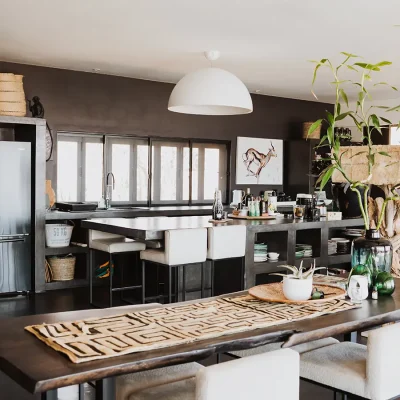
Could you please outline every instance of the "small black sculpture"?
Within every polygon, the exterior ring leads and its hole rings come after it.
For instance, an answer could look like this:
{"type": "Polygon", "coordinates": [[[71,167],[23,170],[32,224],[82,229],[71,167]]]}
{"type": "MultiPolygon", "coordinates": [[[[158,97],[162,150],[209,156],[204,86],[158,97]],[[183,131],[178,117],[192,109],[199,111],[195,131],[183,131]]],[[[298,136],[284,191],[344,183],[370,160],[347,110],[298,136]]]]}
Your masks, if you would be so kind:
{"type": "Polygon", "coordinates": [[[30,99],[29,101],[28,99],[29,107],[29,109],[32,114],[32,117],[35,118],[44,118],[44,113],[45,111],[43,106],[41,102],[40,103],[40,99],[37,95],[32,98],[32,103],[30,99]]]}

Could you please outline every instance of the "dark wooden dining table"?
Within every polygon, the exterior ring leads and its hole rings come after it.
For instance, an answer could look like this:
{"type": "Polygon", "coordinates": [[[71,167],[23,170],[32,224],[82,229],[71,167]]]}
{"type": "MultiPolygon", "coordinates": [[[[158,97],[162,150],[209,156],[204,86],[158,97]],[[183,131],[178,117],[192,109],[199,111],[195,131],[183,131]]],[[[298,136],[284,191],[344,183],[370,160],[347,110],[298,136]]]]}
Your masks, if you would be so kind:
{"type": "MultiPolygon", "coordinates": [[[[284,340],[283,348],[317,339],[371,328],[385,323],[400,321],[400,289],[391,296],[382,297],[378,300],[365,300],[360,308],[317,317],[209,339],[196,341],[188,344],[147,351],[79,364],[74,364],[64,355],[50,348],[23,328],[28,325],[66,321],[73,321],[91,317],[101,317],[163,306],[154,304],[111,309],[98,309],[28,316],[1,320],[0,341],[0,370],[21,386],[31,393],[41,393],[43,400],[57,400],[57,389],[62,387],[96,381],[96,399],[107,400],[115,399],[115,376],[172,365],[201,360],[216,354],[255,347],[284,340]]],[[[396,278],[396,284],[400,286],[400,280],[396,278]]],[[[197,302],[208,301],[208,299],[194,301],[197,302]]],[[[237,292],[241,295],[248,292],[237,292]]],[[[233,296],[230,294],[219,297],[233,296]]]]}

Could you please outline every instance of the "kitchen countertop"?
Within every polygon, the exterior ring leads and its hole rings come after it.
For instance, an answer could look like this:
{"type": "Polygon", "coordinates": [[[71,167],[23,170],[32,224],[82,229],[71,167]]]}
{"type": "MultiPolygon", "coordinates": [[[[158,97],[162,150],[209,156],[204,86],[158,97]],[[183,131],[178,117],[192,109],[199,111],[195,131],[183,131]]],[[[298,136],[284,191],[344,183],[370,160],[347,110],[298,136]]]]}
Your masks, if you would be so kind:
{"type": "Polygon", "coordinates": [[[164,216],[181,216],[204,215],[211,215],[212,205],[207,205],[205,206],[167,206],[149,207],[151,208],[137,206],[137,208],[129,209],[119,209],[113,208],[105,210],[70,212],[58,211],[50,211],[46,213],[46,221],[53,220],[80,220],[94,218],[129,218],[153,216],[161,215],[164,216]]]}

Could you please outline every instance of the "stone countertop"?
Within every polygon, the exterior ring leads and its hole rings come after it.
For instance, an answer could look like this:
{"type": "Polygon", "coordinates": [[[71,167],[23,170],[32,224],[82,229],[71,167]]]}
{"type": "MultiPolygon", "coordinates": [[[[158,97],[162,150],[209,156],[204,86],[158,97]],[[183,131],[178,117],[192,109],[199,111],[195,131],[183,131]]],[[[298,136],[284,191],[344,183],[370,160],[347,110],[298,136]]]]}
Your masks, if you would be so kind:
{"type": "Polygon", "coordinates": [[[125,209],[117,209],[118,207],[106,210],[84,211],[67,212],[61,211],[50,211],[46,213],[46,221],[55,220],[79,220],[95,218],[129,218],[155,216],[178,216],[211,215],[212,206],[207,205],[205,206],[173,206],[143,207],[138,206],[137,208],[125,209]]]}

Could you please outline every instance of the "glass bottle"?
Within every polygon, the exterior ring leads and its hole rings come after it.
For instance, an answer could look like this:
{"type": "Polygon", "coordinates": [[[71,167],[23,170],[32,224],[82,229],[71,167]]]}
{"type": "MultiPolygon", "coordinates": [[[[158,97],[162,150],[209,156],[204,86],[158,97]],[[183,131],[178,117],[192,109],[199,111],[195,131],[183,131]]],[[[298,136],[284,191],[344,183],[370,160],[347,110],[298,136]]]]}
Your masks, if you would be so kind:
{"type": "Polygon", "coordinates": [[[254,201],[254,216],[259,217],[260,215],[260,199],[258,196],[254,201]]]}
{"type": "Polygon", "coordinates": [[[249,201],[253,200],[252,199],[252,195],[249,187],[248,189],[247,187],[246,191],[245,200],[244,198],[245,206],[246,206],[250,207],[249,206],[249,201]]]}
{"type": "Polygon", "coordinates": [[[222,201],[221,190],[216,189],[215,192],[214,196],[214,200],[212,210],[212,216],[213,220],[222,220],[223,214],[223,208],[222,201]]]}
{"type": "MultiPolygon", "coordinates": [[[[370,229],[365,232],[365,237],[361,237],[354,240],[352,244],[351,255],[352,253],[352,268],[351,275],[364,275],[368,277],[370,290],[376,284],[377,278],[380,273],[385,272],[390,275],[393,253],[393,248],[391,243],[389,240],[381,238],[378,230],[370,229]]],[[[382,294],[379,285],[377,285],[379,294],[382,294]]]]}

